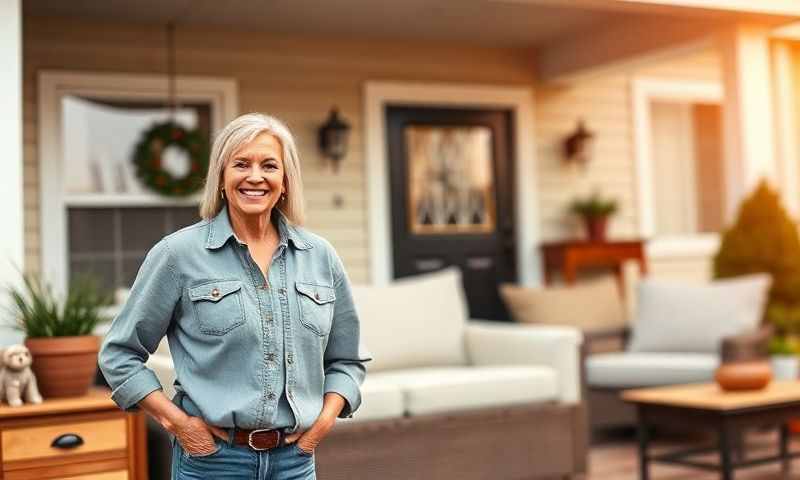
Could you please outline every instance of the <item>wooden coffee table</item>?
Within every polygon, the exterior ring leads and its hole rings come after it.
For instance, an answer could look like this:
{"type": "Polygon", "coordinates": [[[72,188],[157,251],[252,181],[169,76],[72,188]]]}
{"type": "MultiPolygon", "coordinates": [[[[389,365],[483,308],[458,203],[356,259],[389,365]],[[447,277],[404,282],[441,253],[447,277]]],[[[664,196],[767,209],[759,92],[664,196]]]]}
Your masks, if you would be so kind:
{"type": "Polygon", "coordinates": [[[774,381],[764,390],[745,392],[725,392],[715,384],[696,384],[626,390],[622,395],[623,400],[635,404],[638,412],[640,479],[649,480],[649,462],[657,462],[675,464],[721,472],[721,479],[732,480],[734,470],[768,463],[781,462],[784,478],[788,478],[790,459],[800,457],[800,452],[789,452],[787,420],[800,417],[800,381],[774,381]],[[689,430],[711,431],[717,434],[718,441],[715,446],[703,448],[686,448],[656,455],[649,454],[650,430],[653,426],[676,427],[689,430]],[[735,440],[745,428],[774,426],[780,430],[779,453],[775,455],[751,459],[734,458],[735,440]],[[691,459],[697,455],[715,451],[719,453],[719,463],[691,459]]]}

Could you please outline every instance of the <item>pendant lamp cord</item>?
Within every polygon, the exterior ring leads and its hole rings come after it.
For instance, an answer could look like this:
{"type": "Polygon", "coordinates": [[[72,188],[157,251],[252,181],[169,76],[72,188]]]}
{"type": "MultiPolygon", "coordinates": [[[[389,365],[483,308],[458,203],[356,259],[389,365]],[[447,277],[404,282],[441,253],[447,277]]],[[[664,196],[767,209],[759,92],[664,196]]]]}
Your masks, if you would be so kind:
{"type": "Polygon", "coordinates": [[[175,123],[175,112],[177,108],[176,87],[176,66],[175,43],[175,25],[173,21],[167,22],[167,62],[168,84],[168,94],[169,116],[170,122],[175,123]]]}

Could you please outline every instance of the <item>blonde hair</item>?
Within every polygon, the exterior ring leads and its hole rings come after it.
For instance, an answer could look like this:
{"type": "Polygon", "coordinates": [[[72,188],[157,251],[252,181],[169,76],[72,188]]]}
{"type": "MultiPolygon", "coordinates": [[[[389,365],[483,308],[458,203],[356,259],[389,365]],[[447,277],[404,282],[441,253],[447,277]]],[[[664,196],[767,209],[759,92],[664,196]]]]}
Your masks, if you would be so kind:
{"type": "Polygon", "coordinates": [[[302,182],[299,157],[293,137],[287,126],[277,118],[259,113],[248,113],[238,117],[226,125],[222,131],[215,138],[211,152],[203,197],[200,206],[200,216],[208,221],[217,215],[224,206],[225,201],[221,198],[220,191],[225,167],[232,156],[240,149],[260,134],[268,133],[276,137],[282,146],[284,171],[285,200],[279,200],[276,206],[292,224],[299,225],[304,224],[304,206],[302,182]]]}

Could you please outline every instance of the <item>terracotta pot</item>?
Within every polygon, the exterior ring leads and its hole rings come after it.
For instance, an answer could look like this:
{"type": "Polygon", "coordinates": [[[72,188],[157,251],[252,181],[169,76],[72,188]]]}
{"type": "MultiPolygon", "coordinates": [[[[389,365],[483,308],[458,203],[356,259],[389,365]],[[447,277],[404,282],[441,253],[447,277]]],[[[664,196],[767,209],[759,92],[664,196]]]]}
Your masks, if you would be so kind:
{"type": "Polygon", "coordinates": [[[55,337],[27,338],[25,342],[33,358],[32,369],[36,377],[40,392],[45,399],[86,395],[93,382],[96,374],[97,360],[100,344],[100,337],[92,335],[83,336],[55,337]]]}
{"type": "Polygon", "coordinates": [[[772,373],[769,361],[764,360],[762,361],[746,361],[725,363],[718,368],[715,373],[715,379],[717,383],[723,390],[733,391],[759,390],[766,387],[772,379],[772,373]]]}
{"type": "Polygon", "coordinates": [[[592,242],[604,242],[606,239],[607,226],[608,222],[608,217],[603,216],[601,217],[585,217],[584,219],[588,240],[592,242]]]}

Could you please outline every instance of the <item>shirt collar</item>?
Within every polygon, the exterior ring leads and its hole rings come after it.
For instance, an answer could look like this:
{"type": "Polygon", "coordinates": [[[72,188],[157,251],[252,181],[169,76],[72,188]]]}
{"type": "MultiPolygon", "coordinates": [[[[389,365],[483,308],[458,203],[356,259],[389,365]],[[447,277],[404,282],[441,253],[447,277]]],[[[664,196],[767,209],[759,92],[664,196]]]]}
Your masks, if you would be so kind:
{"type": "MultiPolygon", "coordinates": [[[[230,222],[227,206],[224,206],[216,216],[209,222],[208,235],[205,247],[208,249],[216,249],[221,248],[232,236],[238,243],[243,244],[235,235],[230,222]]],[[[277,217],[278,229],[280,238],[279,245],[287,246],[290,242],[297,249],[304,250],[312,248],[312,244],[305,240],[297,228],[290,224],[283,213],[277,209],[273,209],[273,215],[277,217]]]]}

